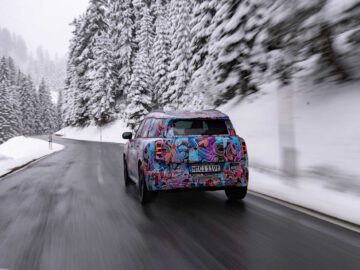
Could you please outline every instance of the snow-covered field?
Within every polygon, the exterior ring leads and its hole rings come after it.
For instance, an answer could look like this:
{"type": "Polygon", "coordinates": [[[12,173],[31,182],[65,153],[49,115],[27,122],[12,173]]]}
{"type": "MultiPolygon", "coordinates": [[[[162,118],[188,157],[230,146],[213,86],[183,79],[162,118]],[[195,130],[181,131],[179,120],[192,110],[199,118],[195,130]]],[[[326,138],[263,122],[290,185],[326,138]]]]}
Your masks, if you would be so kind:
{"type": "Polygon", "coordinates": [[[15,137],[0,145],[0,176],[9,173],[13,169],[19,167],[32,161],[61,150],[65,147],[61,145],[53,143],[52,150],[49,150],[48,142],[38,139],[28,138],[21,136],[19,137],[15,137]]]}
{"type": "Polygon", "coordinates": [[[67,127],[57,132],[56,135],[60,135],[64,138],[80,140],[91,141],[113,142],[118,143],[125,143],[125,141],[122,137],[122,133],[129,130],[126,125],[121,119],[116,121],[101,128],[93,125],[84,128],[72,127],[67,127]]]}
{"type": "Polygon", "coordinates": [[[295,144],[297,151],[298,178],[293,179],[284,177],[281,165],[281,160],[279,140],[279,119],[277,84],[275,83],[264,85],[260,92],[241,101],[236,98],[225,105],[218,108],[230,116],[239,135],[245,138],[249,149],[251,172],[249,189],[293,203],[355,223],[360,224],[360,165],[360,145],[358,141],[360,137],[360,99],[359,84],[355,83],[346,85],[330,84],[315,86],[304,82],[295,84],[293,96],[293,121],[295,133],[295,144]]]}

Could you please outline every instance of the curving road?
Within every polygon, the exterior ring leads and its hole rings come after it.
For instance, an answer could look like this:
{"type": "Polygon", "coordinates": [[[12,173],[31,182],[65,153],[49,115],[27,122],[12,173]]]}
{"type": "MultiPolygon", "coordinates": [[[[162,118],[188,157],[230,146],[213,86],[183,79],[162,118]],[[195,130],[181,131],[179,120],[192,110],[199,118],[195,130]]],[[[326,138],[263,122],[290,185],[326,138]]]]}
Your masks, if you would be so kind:
{"type": "Polygon", "coordinates": [[[26,270],[173,269],[292,269],[360,269],[360,235],[342,228],[255,196],[249,195],[243,203],[228,204],[222,192],[165,193],[160,195],[156,203],[144,207],[139,204],[135,185],[125,190],[122,177],[122,146],[115,144],[106,144],[55,139],[66,146],[65,150],[40,161],[23,170],[0,181],[0,268],[26,270]]]}

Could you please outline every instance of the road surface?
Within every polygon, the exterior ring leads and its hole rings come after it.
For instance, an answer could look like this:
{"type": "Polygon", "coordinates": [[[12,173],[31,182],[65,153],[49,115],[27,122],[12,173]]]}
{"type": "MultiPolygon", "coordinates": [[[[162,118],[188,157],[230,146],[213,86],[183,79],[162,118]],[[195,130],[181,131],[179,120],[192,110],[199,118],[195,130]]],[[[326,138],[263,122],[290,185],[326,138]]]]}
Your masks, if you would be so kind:
{"type": "Polygon", "coordinates": [[[57,139],[56,141],[66,146],[65,150],[40,161],[23,170],[0,181],[0,269],[50,270],[161,269],[291,269],[360,269],[360,236],[356,233],[255,196],[249,195],[244,202],[228,204],[223,192],[164,193],[160,195],[156,203],[144,207],[139,204],[135,185],[125,190],[122,175],[122,146],[115,144],[106,144],[57,139]]]}

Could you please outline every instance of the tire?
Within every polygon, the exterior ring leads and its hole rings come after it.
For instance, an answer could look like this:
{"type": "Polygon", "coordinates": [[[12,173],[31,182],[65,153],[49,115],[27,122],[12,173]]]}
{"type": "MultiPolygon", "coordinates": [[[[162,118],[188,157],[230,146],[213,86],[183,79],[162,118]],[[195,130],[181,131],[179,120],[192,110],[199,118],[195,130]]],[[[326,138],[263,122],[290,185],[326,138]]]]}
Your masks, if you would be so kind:
{"type": "Polygon", "coordinates": [[[145,180],[144,173],[139,166],[139,199],[142,205],[155,201],[156,199],[157,193],[153,191],[149,191],[147,188],[145,180]]]}
{"type": "Polygon", "coordinates": [[[225,188],[225,193],[229,201],[236,201],[244,199],[247,193],[247,187],[234,187],[226,189],[225,188]]]}
{"type": "Polygon", "coordinates": [[[126,160],[124,155],[123,160],[123,175],[124,179],[125,187],[129,186],[129,185],[131,181],[131,180],[128,173],[127,165],[126,160]]]}

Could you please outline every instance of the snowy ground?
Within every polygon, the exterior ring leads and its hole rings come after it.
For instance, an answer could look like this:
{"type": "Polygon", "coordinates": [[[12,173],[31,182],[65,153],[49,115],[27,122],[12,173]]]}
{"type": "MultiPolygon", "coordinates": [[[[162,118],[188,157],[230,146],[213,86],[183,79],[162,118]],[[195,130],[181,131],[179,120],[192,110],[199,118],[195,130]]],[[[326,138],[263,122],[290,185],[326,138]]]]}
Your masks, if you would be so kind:
{"type": "Polygon", "coordinates": [[[237,98],[218,108],[230,116],[239,135],[245,138],[250,156],[250,165],[252,169],[250,179],[250,189],[262,193],[355,223],[360,224],[360,165],[360,145],[358,141],[360,137],[360,101],[359,83],[345,85],[331,84],[316,86],[303,81],[295,84],[293,99],[293,121],[295,128],[295,145],[297,150],[298,168],[298,177],[290,180],[283,176],[279,142],[279,119],[277,84],[275,83],[264,85],[260,92],[241,101],[237,98]]]}
{"type": "Polygon", "coordinates": [[[31,138],[26,138],[21,136],[19,137],[15,137],[0,145],[0,177],[8,173],[13,169],[19,167],[28,163],[32,161],[55,152],[62,150],[64,147],[61,145],[53,143],[52,150],[49,150],[49,146],[47,142],[43,140],[31,138]]]}
{"type": "Polygon", "coordinates": [[[125,124],[122,120],[118,120],[101,128],[96,126],[91,125],[85,128],[67,127],[57,132],[56,135],[60,135],[64,138],[80,140],[91,141],[113,142],[120,143],[125,143],[125,141],[122,137],[122,132],[129,131],[125,124]]]}
{"type": "Polygon", "coordinates": [[[335,188],[328,186],[314,178],[300,177],[295,181],[284,176],[275,174],[271,174],[256,168],[251,168],[250,177],[249,190],[250,190],[300,206],[343,220],[360,225],[360,215],[359,211],[360,207],[360,199],[359,194],[348,192],[344,192],[335,188]]]}

